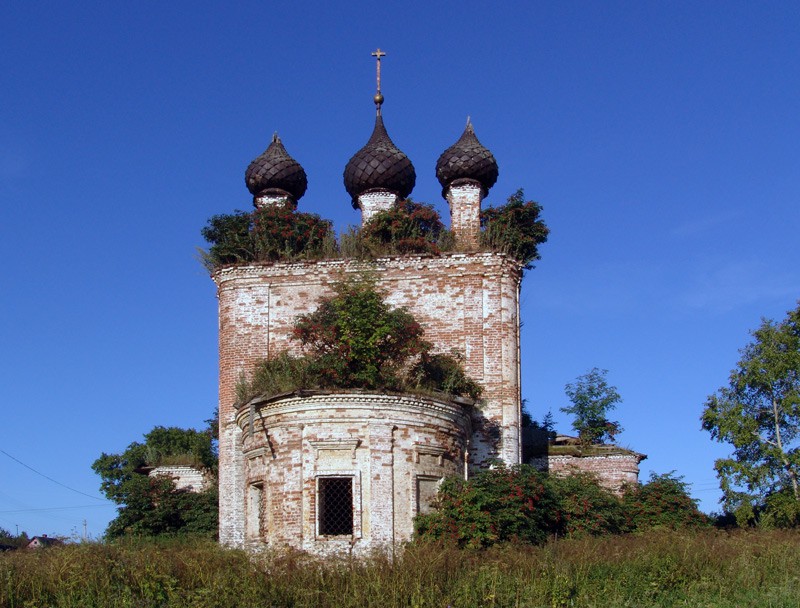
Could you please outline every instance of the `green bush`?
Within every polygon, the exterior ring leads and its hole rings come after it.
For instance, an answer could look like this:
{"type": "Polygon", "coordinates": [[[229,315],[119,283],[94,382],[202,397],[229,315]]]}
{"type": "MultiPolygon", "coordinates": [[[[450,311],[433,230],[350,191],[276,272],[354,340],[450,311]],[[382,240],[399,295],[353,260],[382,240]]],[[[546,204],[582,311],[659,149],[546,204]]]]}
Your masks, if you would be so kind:
{"type": "Polygon", "coordinates": [[[710,519],[698,509],[696,499],[691,498],[687,486],[682,477],[671,472],[659,475],[652,472],[647,483],[627,488],[623,496],[623,502],[632,528],[639,530],[656,527],[675,529],[710,525],[710,519]]]}
{"type": "Polygon", "coordinates": [[[201,234],[210,245],[209,250],[203,254],[204,261],[209,271],[225,265],[249,262],[256,259],[255,245],[251,236],[253,221],[253,214],[238,210],[231,214],[223,214],[215,215],[209,219],[208,225],[201,230],[201,234]]]}
{"type": "Polygon", "coordinates": [[[201,233],[210,246],[203,254],[204,262],[211,272],[224,265],[255,262],[274,262],[279,260],[318,259],[335,252],[336,246],[331,222],[315,214],[298,212],[289,205],[270,205],[248,213],[241,211],[213,216],[201,233]]]}
{"type": "Polygon", "coordinates": [[[316,214],[298,212],[288,205],[269,205],[256,210],[253,216],[252,236],[255,244],[256,260],[269,262],[281,260],[306,259],[318,259],[323,257],[327,241],[334,239],[331,221],[322,219],[316,214]]]}
{"type": "Polygon", "coordinates": [[[416,532],[420,539],[440,539],[459,546],[473,548],[486,547],[499,542],[510,541],[541,545],[558,527],[558,500],[546,475],[527,465],[507,467],[498,462],[491,470],[482,471],[469,479],[449,478],[442,483],[437,498],[437,507],[435,511],[417,517],[415,521],[416,532]]]}
{"type": "Polygon", "coordinates": [[[410,382],[415,383],[417,387],[429,390],[438,390],[452,395],[467,396],[473,399],[478,399],[482,393],[482,387],[465,373],[463,366],[464,357],[461,353],[455,352],[448,354],[432,354],[424,351],[420,356],[419,360],[411,369],[409,374],[410,382]]]}
{"type": "Polygon", "coordinates": [[[561,525],[560,530],[565,536],[574,537],[589,535],[616,534],[628,531],[629,527],[624,507],[620,498],[604,487],[600,485],[596,476],[586,473],[575,473],[564,477],[552,476],[551,481],[554,491],[558,497],[561,525]]]}
{"type": "Polygon", "coordinates": [[[499,207],[489,207],[481,212],[481,222],[482,230],[479,242],[486,248],[504,253],[516,259],[527,269],[533,268],[532,262],[541,258],[537,248],[548,239],[549,229],[539,217],[542,209],[538,203],[531,201],[524,202],[524,192],[520,189],[509,198],[506,204],[499,207]]]}
{"type": "Polygon", "coordinates": [[[388,210],[377,213],[361,228],[359,236],[365,248],[374,257],[380,255],[393,254],[426,253],[436,255],[440,254],[443,238],[447,233],[437,211],[430,205],[409,200],[398,201],[398,202],[388,210]]]}

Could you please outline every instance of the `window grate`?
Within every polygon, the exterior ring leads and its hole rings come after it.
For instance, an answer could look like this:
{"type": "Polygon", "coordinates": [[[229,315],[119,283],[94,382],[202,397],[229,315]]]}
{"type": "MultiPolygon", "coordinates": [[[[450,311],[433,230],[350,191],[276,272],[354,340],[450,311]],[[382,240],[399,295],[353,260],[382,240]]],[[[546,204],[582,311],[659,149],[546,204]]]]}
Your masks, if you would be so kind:
{"type": "Polygon", "coordinates": [[[353,527],[352,477],[324,477],[318,479],[318,505],[319,531],[321,535],[353,535],[353,527]]]}

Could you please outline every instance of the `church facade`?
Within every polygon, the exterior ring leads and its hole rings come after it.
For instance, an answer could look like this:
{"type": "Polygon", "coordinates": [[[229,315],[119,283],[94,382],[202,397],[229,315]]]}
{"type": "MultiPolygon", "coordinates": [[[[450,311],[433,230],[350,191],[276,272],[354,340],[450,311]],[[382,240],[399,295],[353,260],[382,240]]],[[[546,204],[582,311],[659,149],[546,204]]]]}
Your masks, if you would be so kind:
{"type": "MultiPolygon", "coordinates": [[[[440,481],[447,476],[465,476],[499,459],[510,465],[521,463],[519,293],[523,265],[508,255],[479,248],[481,202],[498,177],[496,158],[478,140],[469,122],[461,138],[439,157],[435,170],[450,208],[451,230],[457,243],[456,250],[438,255],[408,254],[370,260],[334,259],[230,265],[213,271],[219,302],[219,421],[220,542],[243,548],[290,547],[318,554],[349,552],[359,554],[378,548],[388,548],[412,537],[414,516],[431,508],[440,481]],[[460,352],[466,373],[485,389],[479,404],[466,399],[357,391],[302,391],[281,395],[266,395],[236,406],[236,382],[251,373],[256,363],[284,351],[297,352],[298,346],[290,337],[295,318],[314,311],[320,299],[330,295],[334,284],[368,271],[391,306],[407,308],[421,324],[437,352],[460,352]]],[[[351,158],[344,171],[345,186],[364,222],[410,194],[417,176],[411,162],[391,141],[381,115],[382,97],[378,78],[375,128],[366,145],[351,158]]],[[[246,182],[257,208],[270,205],[297,205],[306,188],[306,174],[277,137],[247,169],[246,182]]]]}

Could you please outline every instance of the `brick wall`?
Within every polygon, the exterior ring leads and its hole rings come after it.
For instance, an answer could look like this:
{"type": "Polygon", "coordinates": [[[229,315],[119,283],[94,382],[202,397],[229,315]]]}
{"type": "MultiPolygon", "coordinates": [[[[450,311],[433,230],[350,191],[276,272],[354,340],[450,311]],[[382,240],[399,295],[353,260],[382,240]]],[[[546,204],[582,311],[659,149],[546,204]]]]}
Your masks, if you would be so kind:
{"type": "MultiPolygon", "coordinates": [[[[320,298],[331,293],[331,284],[350,276],[369,271],[391,305],[407,307],[423,325],[427,337],[441,353],[455,349],[464,354],[466,372],[485,387],[485,403],[472,414],[472,434],[469,451],[471,466],[483,466],[489,458],[500,458],[511,465],[520,462],[519,322],[518,299],[521,272],[519,266],[501,253],[457,253],[436,257],[416,256],[393,257],[370,262],[340,260],[231,267],[215,272],[219,303],[220,398],[220,539],[234,545],[244,541],[246,492],[241,444],[242,430],[235,422],[235,389],[238,378],[248,375],[257,361],[286,349],[296,350],[299,346],[289,339],[293,321],[298,315],[314,311],[320,298]]],[[[303,492],[288,481],[284,481],[286,492],[303,492]]],[[[302,450],[302,441],[295,436],[296,448],[302,450]]],[[[299,467],[300,463],[287,463],[287,467],[299,467]]]]}
{"type": "Polygon", "coordinates": [[[319,554],[350,552],[360,554],[410,539],[413,532],[413,518],[431,497],[429,493],[418,494],[419,482],[437,482],[446,476],[463,475],[470,421],[469,413],[460,405],[435,399],[395,395],[359,393],[327,393],[317,391],[306,394],[266,400],[238,411],[234,422],[242,433],[243,477],[246,490],[245,511],[239,523],[244,525],[244,547],[287,546],[319,554]],[[330,477],[345,478],[353,483],[353,534],[328,536],[321,533],[318,516],[319,479],[330,477]]]}
{"type": "Polygon", "coordinates": [[[532,459],[530,464],[555,475],[568,475],[577,472],[590,473],[596,475],[601,485],[616,493],[620,493],[625,484],[638,484],[639,462],[645,457],[640,454],[622,449],[619,452],[599,455],[556,455],[552,454],[532,459]]]}

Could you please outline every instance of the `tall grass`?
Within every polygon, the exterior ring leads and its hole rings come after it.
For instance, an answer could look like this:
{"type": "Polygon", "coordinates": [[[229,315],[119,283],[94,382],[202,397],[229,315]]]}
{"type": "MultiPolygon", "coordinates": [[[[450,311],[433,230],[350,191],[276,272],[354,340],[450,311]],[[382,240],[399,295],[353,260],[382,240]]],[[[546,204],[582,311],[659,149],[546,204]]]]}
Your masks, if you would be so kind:
{"type": "Polygon", "coordinates": [[[142,608],[159,607],[409,607],[593,607],[606,606],[657,607],[686,606],[720,607],[796,607],[800,602],[800,533],[788,531],[726,533],[712,530],[696,533],[654,532],[639,536],[623,536],[554,541],[542,547],[508,545],[483,551],[463,551],[436,545],[412,545],[393,561],[380,555],[366,560],[334,559],[322,560],[298,554],[266,554],[254,557],[201,541],[137,542],[74,545],[38,551],[20,551],[0,555],[0,604],[3,608],[64,607],[142,608]]]}

